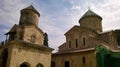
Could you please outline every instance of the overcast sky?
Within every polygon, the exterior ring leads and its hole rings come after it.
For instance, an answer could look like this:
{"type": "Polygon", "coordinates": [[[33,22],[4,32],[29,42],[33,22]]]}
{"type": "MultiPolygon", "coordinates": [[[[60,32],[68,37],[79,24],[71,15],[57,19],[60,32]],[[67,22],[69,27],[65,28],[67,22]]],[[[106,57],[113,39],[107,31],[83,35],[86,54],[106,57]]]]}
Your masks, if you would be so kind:
{"type": "Polygon", "coordinates": [[[103,25],[103,29],[104,31],[111,30],[120,29],[120,0],[0,0],[0,43],[3,40],[5,40],[5,36],[4,34],[9,31],[12,26],[19,23],[20,14],[20,10],[26,7],[31,5],[32,4],[38,11],[41,15],[39,19],[39,25],[38,25],[43,31],[48,33],[49,39],[49,43],[50,47],[54,48],[57,52],[58,49],[56,48],[66,41],[64,34],[65,33],[72,27],[75,25],[79,25],[78,21],[83,14],[88,10],[88,7],[90,7],[90,9],[99,15],[103,18],[102,25],[103,25]]]}

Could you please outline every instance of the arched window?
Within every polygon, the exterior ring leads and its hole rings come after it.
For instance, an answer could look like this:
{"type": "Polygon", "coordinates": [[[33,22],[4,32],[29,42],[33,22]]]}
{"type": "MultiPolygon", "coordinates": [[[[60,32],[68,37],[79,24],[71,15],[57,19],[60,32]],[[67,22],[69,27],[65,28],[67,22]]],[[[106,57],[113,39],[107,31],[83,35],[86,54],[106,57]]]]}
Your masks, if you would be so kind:
{"type": "Polygon", "coordinates": [[[77,49],[78,47],[78,39],[75,39],[75,43],[77,49]]]}
{"type": "Polygon", "coordinates": [[[83,64],[85,64],[86,60],[85,62],[85,57],[83,55],[82,60],[83,64]]]}
{"type": "Polygon", "coordinates": [[[56,65],[54,61],[51,62],[51,67],[55,67],[55,65],[56,65]]]}
{"type": "Polygon", "coordinates": [[[35,66],[38,67],[44,67],[43,64],[39,63],[35,66]]]}
{"type": "Polygon", "coordinates": [[[83,39],[83,45],[85,46],[86,45],[85,36],[83,39]]]}
{"type": "Polygon", "coordinates": [[[26,62],[25,62],[21,64],[20,63],[20,67],[30,67],[30,64],[26,62]]]}

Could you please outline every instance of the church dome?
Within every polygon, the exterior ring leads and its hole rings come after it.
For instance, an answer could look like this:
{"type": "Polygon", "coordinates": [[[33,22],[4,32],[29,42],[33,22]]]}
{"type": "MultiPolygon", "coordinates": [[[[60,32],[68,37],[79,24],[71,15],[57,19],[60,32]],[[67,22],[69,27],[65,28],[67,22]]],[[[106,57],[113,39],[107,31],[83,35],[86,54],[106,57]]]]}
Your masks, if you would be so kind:
{"type": "Polygon", "coordinates": [[[90,9],[80,18],[79,22],[81,27],[89,28],[90,29],[96,31],[100,31],[101,33],[102,29],[102,17],[95,13],[91,10],[90,9]]]}

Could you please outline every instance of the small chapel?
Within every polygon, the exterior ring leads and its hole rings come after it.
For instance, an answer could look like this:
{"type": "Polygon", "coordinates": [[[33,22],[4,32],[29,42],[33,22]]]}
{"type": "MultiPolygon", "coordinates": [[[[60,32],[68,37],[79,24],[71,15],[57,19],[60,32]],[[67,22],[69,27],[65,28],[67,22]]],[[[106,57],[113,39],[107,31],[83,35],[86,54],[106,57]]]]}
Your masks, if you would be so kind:
{"type": "Polygon", "coordinates": [[[97,14],[90,9],[88,9],[86,13],[80,18],[79,23],[81,25],[76,25],[69,30],[65,33],[66,40],[59,48],[58,52],[52,54],[52,58],[51,67],[120,67],[120,29],[113,30],[109,31],[103,31],[102,24],[102,17],[97,14]]]}
{"type": "Polygon", "coordinates": [[[47,33],[43,32],[38,26],[38,25],[40,14],[31,4],[30,6],[29,6],[25,8],[20,11],[21,16],[20,17],[19,24],[14,24],[12,28],[4,35],[6,35],[6,39],[5,41],[1,43],[0,48],[0,67],[50,67],[51,65],[51,54],[53,49],[49,47],[48,42],[48,37],[47,33]]]}

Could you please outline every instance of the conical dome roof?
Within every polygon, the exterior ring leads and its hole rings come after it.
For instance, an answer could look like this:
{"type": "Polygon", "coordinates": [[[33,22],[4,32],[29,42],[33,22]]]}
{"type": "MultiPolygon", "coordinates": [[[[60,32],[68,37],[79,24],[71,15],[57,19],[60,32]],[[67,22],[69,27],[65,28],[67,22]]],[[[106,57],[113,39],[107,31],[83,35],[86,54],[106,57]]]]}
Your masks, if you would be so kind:
{"type": "Polygon", "coordinates": [[[24,10],[31,10],[35,12],[40,16],[39,12],[31,5],[21,10],[21,12],[24,10]]]}
{"type": "Polygon", "coordinates": [[[93,16],[100,17],[98,18],[102,19],[102,17],[95,13],[91,10],[89,9],[81,18],[80,20],[84,18],[84,17],[93,16]]]}
{"type": "Polygon", "coordinates": [[[81,27],[89,28],[90,29],[96,31],[100,31],[101,33],[102,29],[102,25],[101,20],[102,22],[102,17],[101,17],[97,14],[93,12],[93,11],[89,9],[80,19],[79,22],[81,27]]]}

